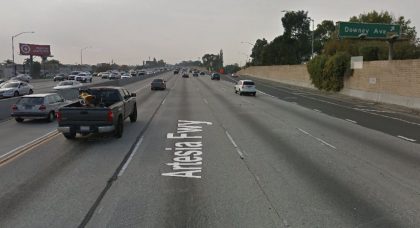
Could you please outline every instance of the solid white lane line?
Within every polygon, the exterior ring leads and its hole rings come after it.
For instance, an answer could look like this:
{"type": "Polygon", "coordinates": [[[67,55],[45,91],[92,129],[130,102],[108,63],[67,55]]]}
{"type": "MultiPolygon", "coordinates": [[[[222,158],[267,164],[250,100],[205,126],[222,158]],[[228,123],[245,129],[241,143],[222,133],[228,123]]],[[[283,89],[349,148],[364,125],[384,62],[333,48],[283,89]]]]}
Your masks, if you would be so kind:
{"type": "Polygon", "coordinates": [[[0,160],[5,157],[6,157],[11,154],[15,153],[15,152],[32,144],[36,143],[36,142],[48,137],[49,136],[53,134],[58,132],[59,131],[56,130],[52,131],[42,136],[27,143],[12,150],[8,152],[7,153],[0,156],[0,160]]]}
{"type": "Polygon", "coordinates": [[[414,142],[416,142],[416,140],[412,139],[402,136],[399,135],[398,137],[407,141],[414,142]]]}
{"type": "Polygon", "coordinates": [[[349,119],[344,119],[347,121],[352,123],[357,124],[357,122],[353,120],[349,119]]]}
{"type": "Polygon", "coordinates": [[[317,109],[312,109],[315,111],[321,113],[321,111],[317,109]]]}
{"type": "Polygon", "coordinates": [[[244,159],[244,155],[240,149],[239,148],[235,141],[234,141],[232,137],[227,130],[226,132],[225,130],[225,133],[230,141],[231,141],[232,144],[235,148],[241,159],[244,159]]]}
{"type": "Polygon", "coordinates": [[[203,99],[204,103],[209,104],[207,100],[204,98],[203,99]]]}
{"type": "Polygon", "coordinates": [[[118,175],[118,177],[122,176],[132,159],[135,154],[139,148],[143,141],[143,137],[142,136],[136,144],[129,158],[124,165],[120,171],[118,175]]]}
{"type": "Polygon", "coordinates": [[[162,102],[162,104],[164,104],[166,100],[166,97],[162,102]]]}
{"type": "Polygon", "coordinates": [[[297,128],[298,130],[307,135],[315,139],[323,144],[328,146],[334,149],[338,149],[336,147],[321,139],[317,137],[316,137],[309,133],[303,130],[304,129],[297,128]]]}

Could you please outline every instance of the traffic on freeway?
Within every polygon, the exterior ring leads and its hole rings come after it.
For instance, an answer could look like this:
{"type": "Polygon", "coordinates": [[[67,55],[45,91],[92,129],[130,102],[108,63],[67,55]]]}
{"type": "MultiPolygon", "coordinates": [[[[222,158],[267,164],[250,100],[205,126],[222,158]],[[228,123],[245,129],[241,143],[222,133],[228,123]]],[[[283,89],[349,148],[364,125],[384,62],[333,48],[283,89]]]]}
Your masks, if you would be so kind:
{"type": "Polygon", "coordinates": [[[322,0],[314,4],[273,0],[257,1],[135,1],[124,2],[105,0],[72,3],[39,1],[42,13],[33,16],[34,2],[5,2],[0,9],[0,17],[6,21],[0,39],[0,94],[0,228],[31,227],[222,227],[276,228],[281,227],[420,227],[420,43],[416,30],[420,25],[416,1],[410,1],[410,6],[401,3],[381,2],[381,11],[376,10],[377,3],[354,0],[351,7],[322,0]],[[31,15],[31,20],[24,20],[16,15],[31,15]]]}

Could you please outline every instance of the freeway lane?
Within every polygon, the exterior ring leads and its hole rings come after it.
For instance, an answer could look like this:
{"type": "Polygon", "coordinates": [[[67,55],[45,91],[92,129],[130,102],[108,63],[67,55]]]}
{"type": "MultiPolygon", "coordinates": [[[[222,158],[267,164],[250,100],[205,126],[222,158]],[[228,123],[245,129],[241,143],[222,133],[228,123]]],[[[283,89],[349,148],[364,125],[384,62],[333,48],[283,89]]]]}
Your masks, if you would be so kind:
{"type": "MultiPolygon", "coordinates": [[[[154,91],[144,90],[138,95],[139,109],[139,121],[134,124],[126,123],[125,133],[122,139],[104,138],[81,139],[73,142],[57,137],[0,168],[0,227],[73,227],[83,224],[92,227],[337,227],[417,227],[420,223],[420,153],[420,146],[374,130],[279,99],[264,95],[253,97],[234,95],[231,83],[224,81],[212,81],[207,77],[184,79],[169,75],[168,91],[154,91]],[[190,171],[189,177],[174,177],[184,170],[190,171]],[[187,150],[187,141],[196,147],[192,150],[187,150]],[[121,163],[126,156],[126,162],[121,163]]],[[[141,89],[145,85],[141,83],[136,84],[136,89],[141,89]]]]}
{"type": "MultiPolygon", "coordinates": [[[[55,123],[47,123],[43,120],[38,120],[26,121],[22,123],[16,123],[14,120],[10,119],[0,123],[0,160],[3,155],[16,148],[22,145],[54,131],[58,125],[55,123]]],[[[150,77],[146,77],[138,83],[130,84],[125,86],[128,90],[136,93],[139,87],[144,89],[149,86],[151,81],[150,77]]],[[[170,74],[166,74],[162,77],[168,78],[170,74]]]]}
{"type": "MultiPolygon", "coordinates": [[[[60,135],[39,146],[22,156],[0,167],[0,178],[2,185],[0,185],[0,227],[74,227],[78,225],[112,173],[122,160],[138,133],[151,116],[155,108],[163,99],[165,92],[158,91],[153,93],[149,90],[150,79],[128,86],[129,91],[138,92],[138,121],[132,125],[126,120],[124,136],[120,141],[110,137],[100,137],[83,139],[76,141],[67,141],[60,135]]],[[[160,77],[166,78],[169,86],[176,82],[170,74],[166,74],[160,77]]]]}
{"type": "MultiPolygon", "coordinates": [[[[373,102],[360,100],[338,95],[326,95],[316,91],[296,87],[292,87],[279,83],[247,76],[241,76],[241,79],[253,79],[256,83],[257,89],[264,93],[289,102],[298,104],[309,109],[342,119],[355,124],[386,133],[404,140],[416,143],[420,143],[420,120],[419,115],[412,115],[406,112],[382,107],[373,102]]],[[[222,76],[222,80],[233,82],[240,79],[233,79],[227,76],[222,76]]]]}

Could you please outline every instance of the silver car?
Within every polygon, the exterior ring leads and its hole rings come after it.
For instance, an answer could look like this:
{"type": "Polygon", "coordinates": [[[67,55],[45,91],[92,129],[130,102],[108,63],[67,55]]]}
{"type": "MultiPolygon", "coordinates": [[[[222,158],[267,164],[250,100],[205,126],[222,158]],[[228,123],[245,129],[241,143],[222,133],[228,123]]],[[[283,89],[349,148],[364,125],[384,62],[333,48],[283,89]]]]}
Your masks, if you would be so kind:
{"type": "Polygon", "coordinates": [[[19,81],[9,81],[2,83],[0,86],[0,98],[5,97],[14,97],[27,94],[32,94],[33,92],[33,86],[25,82],[19,81]]]}
{"type": "Polygon", "coordinates": [[[45,119],[49,122],[52,122],[55,118],[55,114],[58,109],[63,106],[69,104],[63,97],[55,93],[50,93],[46,94],[40,94],[26,95],[19,99],[17,103],[12,106],[12,111],[11,116],[14,117],[17,122],[22,122],[26,119],[45,119]]]}

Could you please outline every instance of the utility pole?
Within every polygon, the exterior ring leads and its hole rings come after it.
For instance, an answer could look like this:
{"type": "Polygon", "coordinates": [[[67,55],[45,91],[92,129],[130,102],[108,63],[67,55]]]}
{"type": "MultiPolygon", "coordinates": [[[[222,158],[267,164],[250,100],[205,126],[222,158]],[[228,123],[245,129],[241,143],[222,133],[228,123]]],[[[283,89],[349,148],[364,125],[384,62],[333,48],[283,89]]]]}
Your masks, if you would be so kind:
{"type": "Polygon", "coordinates": [[[12,36],[12,59],[14,71],[14,76],[16,76],[16,66],[14,58],[14,38],[15,38],[20,35],[30,33],[36,33],[33,31],[29,31],[31,32],[22,32],[12,36]]]}

